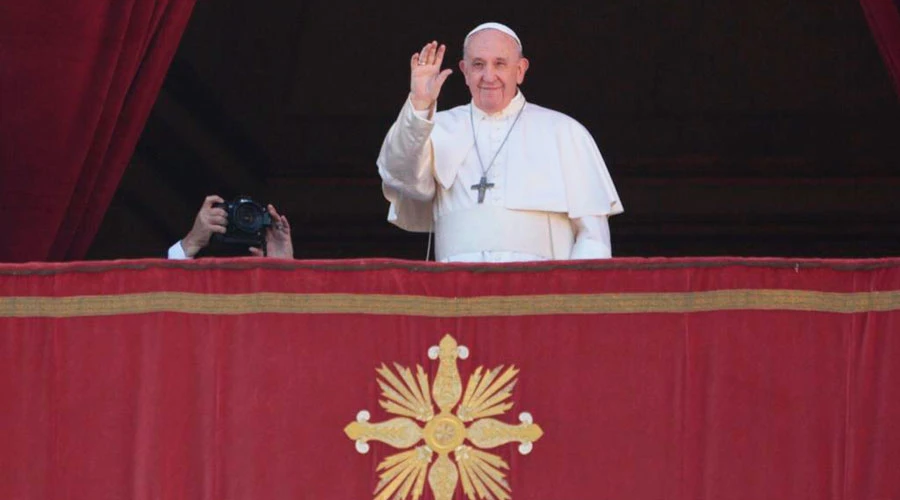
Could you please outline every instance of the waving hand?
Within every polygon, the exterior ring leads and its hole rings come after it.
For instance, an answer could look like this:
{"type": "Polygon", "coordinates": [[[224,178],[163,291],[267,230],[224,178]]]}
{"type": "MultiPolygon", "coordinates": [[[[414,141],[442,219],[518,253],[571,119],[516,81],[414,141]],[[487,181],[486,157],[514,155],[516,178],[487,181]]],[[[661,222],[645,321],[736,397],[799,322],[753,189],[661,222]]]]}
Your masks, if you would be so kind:
{"type": "Polygon", "coordinates": [[[421,51],[412,55],[410,63],[411,75],[411,92],[410,96],[413,106],[420,111],[431,108],[437,99],[443,84],[452,72],[450,68],[441,70],[441,66],[446,49],[445,45],[432,41],[424,46],[421,51]]]}

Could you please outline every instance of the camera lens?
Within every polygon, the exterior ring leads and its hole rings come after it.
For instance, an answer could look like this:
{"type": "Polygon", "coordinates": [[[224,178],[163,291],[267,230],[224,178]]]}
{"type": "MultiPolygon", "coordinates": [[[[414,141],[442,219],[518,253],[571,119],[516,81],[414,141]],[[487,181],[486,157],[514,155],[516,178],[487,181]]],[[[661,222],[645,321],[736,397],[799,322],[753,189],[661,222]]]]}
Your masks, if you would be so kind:
{"type": "Polygon", "coordinates": [[[251,202],[242,202],[234,209],[234,218],[233,222],[238,229],[245,232],[254,233],[260,230],[262,226],[262,214],[259,206],[251,202]]]}

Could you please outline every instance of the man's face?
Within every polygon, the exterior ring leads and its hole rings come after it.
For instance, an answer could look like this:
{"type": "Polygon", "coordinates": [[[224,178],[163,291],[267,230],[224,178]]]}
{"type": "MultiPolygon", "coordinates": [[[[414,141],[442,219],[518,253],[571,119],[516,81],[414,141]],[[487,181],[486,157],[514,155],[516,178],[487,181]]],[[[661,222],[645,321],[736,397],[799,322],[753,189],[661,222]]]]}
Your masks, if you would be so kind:
{"type": "Polygon", "coordinates": [[[513,38],[492,28],[477,32],[470,37],[464,58],[460,63],[460,69],[464,75],[475,104],[479,108],[489,114],[502,111],[516,95],[517,86],[523,82],[528,66],[528,60],[520,56],[517,44],[513,38]]]}

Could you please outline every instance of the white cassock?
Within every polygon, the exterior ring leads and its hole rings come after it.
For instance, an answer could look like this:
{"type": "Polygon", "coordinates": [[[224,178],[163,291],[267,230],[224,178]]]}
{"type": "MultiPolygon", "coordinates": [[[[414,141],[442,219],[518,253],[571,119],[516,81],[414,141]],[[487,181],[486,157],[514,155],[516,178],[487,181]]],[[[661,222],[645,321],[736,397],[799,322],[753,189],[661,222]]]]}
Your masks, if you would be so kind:
{"type": "Polygon", "coordinates": [[[436,113],[431,121],[428,111],[416,111],[408,99],[385,139],[377,161],[386,199],[391,202],[387,220],[403,229],[416,232],[435,231],[435,259],[445,262],[500,262],[563,259],[609,258],[611,254],[608,217],[624,210],[598,148],[587,130],[575,120],[561,113],[526,102],[523,93],[519,92],[504,110],[490,116],[471,104],[436,113]],[[478,203],[479,192],[475,188],[484,174],[493,187],[486,190],[483,203],[478,203]],[[477,136],[480,163],[474,141],[477,136]]]}

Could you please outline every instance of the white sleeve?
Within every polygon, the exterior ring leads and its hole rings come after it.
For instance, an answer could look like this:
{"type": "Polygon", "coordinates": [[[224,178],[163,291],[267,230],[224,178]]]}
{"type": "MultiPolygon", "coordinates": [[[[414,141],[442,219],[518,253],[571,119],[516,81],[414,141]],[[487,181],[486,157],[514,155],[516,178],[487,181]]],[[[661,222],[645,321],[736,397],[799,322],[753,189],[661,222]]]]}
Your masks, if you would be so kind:
{"type": "Polygon", "coordinates": [[[598,216],[587,216],[576,218],[571,220],[575,233],[575,242],[570,257],[571,260],[584,259],[602,259],[611,257],[611,245],[608,218],[605,214],[598,216]]]}
{"type": "Polygon", "coordinates": [[[167,258],[173,260],[182,260],[191,259],[185,253],[180,240],[168,248],[168,254],[167,258]]]}
{"type": "Polygon", "coordinates": [[[436,190],[433,169],[433,154],[429,138],[435,122],[429,118],[433,110],[416,111],[408,97],[398,118],[389,131],[383,143],[377,162],[379,174],[383,180],[386,197],[392,202],[396,202],[395,194],[421,201],[429,201],[434,198],[436,190]]]}

